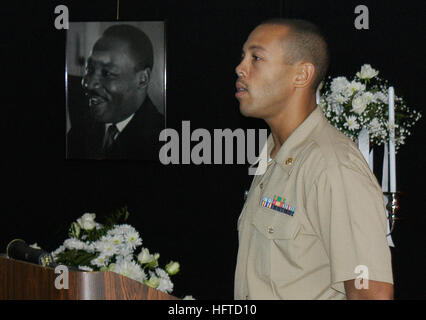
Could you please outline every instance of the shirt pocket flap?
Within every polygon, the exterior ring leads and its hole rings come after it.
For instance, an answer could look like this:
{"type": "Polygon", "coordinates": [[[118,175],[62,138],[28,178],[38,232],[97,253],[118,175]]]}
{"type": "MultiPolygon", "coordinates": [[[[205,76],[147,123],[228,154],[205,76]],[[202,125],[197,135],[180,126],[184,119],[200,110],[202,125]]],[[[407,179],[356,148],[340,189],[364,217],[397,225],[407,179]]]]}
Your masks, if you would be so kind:
{"type": "Polygon", "coordinates": [[[259,232],[263,234],[266,238],[271,239],[294,239],[296,236],[301,226],[297,219],[293,216],[288,215],[280,212],[274,212],[274,210],[267,208],[260,207],[258,211],[254,214],[253,219],[253,224],[259,232]]]}

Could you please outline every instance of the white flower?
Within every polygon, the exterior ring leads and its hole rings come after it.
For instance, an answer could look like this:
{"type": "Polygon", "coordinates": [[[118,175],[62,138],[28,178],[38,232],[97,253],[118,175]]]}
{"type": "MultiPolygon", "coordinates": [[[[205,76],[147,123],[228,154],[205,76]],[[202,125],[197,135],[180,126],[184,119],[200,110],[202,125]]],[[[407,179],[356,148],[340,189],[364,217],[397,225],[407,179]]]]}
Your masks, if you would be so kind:
{"type": "Polygon", "coordinates": [[[387,104],[388,102],[388,96],[382,92],[380,91],[379,91],[375,93],[374,94],[373,100],[377,102],[382,102],[387,104]]]}
{"type": "Polygon", "coordinates": [[[354,130],[359,129],[359,125],[357,121],[355,116],[345,116],[346,120],[346,123],[343,125],[346,127],[350,130],[354,130]]]}
{"type": "Polygon", "coordinates": [[[133,255],[132,253],[123,255],[123,254],[121,251],[120,254],[116,256],[116,263],[119,264],[123,263],[124,261],[128,262],[132,262],[133,260],[133,255]]]}
{"type": "Polygon", "coordinates": [[[363,79],[370,79],[378,75],[379,72],[376,70],[372,68],[370,64],[364,64],[361,68],[360,72],[357,72],[356,75],[358,78],[363,79]]]}
{"type": "Polygon", "coordinates": [[[125,243],[119,247],[119,253],[118,255],[123,257],[132,256],[132,259],[130,260],[133,260],[133,255],[134,251],[129,244],[125,243]]]}
{"type": "Polygon", "coordinates": [[[108,257],[102,254],[99,255],[99,256],[91,260],[90,264],[100,267],[105,267],[107,266],[109,261],[108,257]]]}
{"type": "Polygon", "coordinates": [[[124,260],[120,262],[122,263],[116,263],[113,271],[122,275],[130,278],[143,283],[143,282],[146,278],[146,275],[139,265],[132,261],[128,261],[124,260]]]}
{"type": "Polygon", "coordinates": [[[112,243],[114,243],[114,245],[118,245],[117,246],[122,244],[125,240],[123,235],[119,234],[114,234],[116,235],[112,235],[111,238],[112,243]]]}
{"type": "Polygon", "coordinates": [[[88,271],[90,272],[94,270],[90,267],[86,266],[78,266],[78,269],[84,271],[88,271]]]}
{"type": "Polygon", "coordinates": [[[170,263],[165,266],[167,267],[165,267],[168,274],[173,275],[177,274],[180,270],[180,264],[178,262],[170,261],[170,263]]]}
{"type": "Polygon", "coordinates": [[[113,228],[113,229],[109,231],[109,233],[114,234],[124,235],[129,233],[130,232],[136,232],[135,228],[132,227],[132,226],[125,224],[121,224],[123,225],[118,225],[113,228]]]}
{"type": "Polygon", "coordinates": [[[96,243],[91,243],[85,242],[85,246],[84,250],[90,253],[94,253],[96,250],[96,246],[95,248],[96,243]]]}
{"type": "Polygon", "coordinates": [[[373,133],[377,132],[381,130],[381,126],[379,120],[376,118],[375,118],[369,123],[368,128],[369,132],[373,133]]]}
{"type": "Polygon", "coordinates": [[[370,92],[364,92],[362,96],[364,100],[367,104],[367,105],[372,102],[374,101],[374,95],[370,92]]]}
{"type": "Polygon", "coordinates": [[[354,80],[350,82],[349,86],[349,90],[352,92],[361,92],[365,90],[365,85],[361,83],[354,80]]]}
{"type": "Polygon", "coordinates": [[[182,299],[185,300],[195,300],[195,298],[191,295],[187,295],[182,299]]]}
{"type": "Polygon", "coordinates": [[[128,232],[124,235],[126,244],[128,244],[133,251],[134,249],[142,244],[142,240],[139,235],[139,234],[135,229],[134,231],[130,231],[128,232]]]}
{"type": "Polygon", "coordinates": [[[125,240],[123,233],[119,232],[115,232],[117,231],[114,229],[109,231],[108,232],[105,237],[104,235],[101,239],[101,240],[110,242],[117,246],[119,246],[123,244],[125,240]]]}
{"type": "Polygon", "coordinates": [[[85,242],[82,241],[75,238],[69,238],[64,241],[64,244],[63,244],[66,249],[71,250],[75,249],[78,250],[83,250],[87,247],[86,246],[85,242]]]}
{"type": "Polygon", "coordinates": [[[87,230],[92,230],[96,225],[94,220],[96,216],[96,214],[92,213],[85,213],[83,216],[76,220],[82,229],[87,230]]]}
{"type": "Polygon", "coordinates": [[[64,245],[61,245],[61,246],[56,249],[56,250],[51,253],[54,259],[56,259],[58,254],[59,254],[65,251],[66,249],[64,245]]]}
{"type": "Polygon", "coordinates": [[[159,286],[160,282],[160,280],[154,275],[150,272],[151,276],[150,276],[149,280],[145,280],[144,283],[149,286],[153,288],[157,288],[159,286]]]}
{"type": "Polygon", "coordinates": [[[338,116],[340,116],[344,111],[344,107],[341,105],[336,103],[332,103],[334,104],[331,104],[331,108],[334,113],[338,116]]]}
{"type": "Polygon", "coordinates": [[[152,262],[154,260],[154,256],[151,254],[150,253],[148,248],[143,248],[137,257],[139,263],[144,264],[152,262]]]}
{"type": "Polygon", "coordinates": [[[367,103],[364,97],[365,96],[358,96],[352,100],[352,109],[356,114],[361,115],[365,110],[367,106],[367,103]]]}
{"type": "Polygon", "coordinates": [[[95,250],[101,253],[101,255],[107,256],[110,257],[114,255],[119,253],[119,247],[114,241],[112,237],[104,236],[98,241],[94,243],[95,250]]]}
{"type": "Polygon", "coordinates": [[[337,95],[332,96],[332,99],[336,102],[340,104],[344,104],[348,99],[348,97],[341,94],[337,94],[337,95]]]}
{"type": "Polygon", "coordinates": [[[155,271],[160,281],[160,283],[158,287],[156,289],[166,293],[171,293],[173,290],[173,285],[167,272],[160,268],[156,268],[155,271]]]}
{"type": "Polygon", "coordinates": [[[398,126],[393,123],[391,123],[387,122],[387,125],[386,125],[389,131],[396,130],[394,129],[398,126]]]}
{"type": "Polygon", "coordinates": [[[346,90],[349,86],[349,82],[346,77],[337,77],[333,79],[331,83],[330,88],[333,93],[341,93],[346,91],[346,90]]]}

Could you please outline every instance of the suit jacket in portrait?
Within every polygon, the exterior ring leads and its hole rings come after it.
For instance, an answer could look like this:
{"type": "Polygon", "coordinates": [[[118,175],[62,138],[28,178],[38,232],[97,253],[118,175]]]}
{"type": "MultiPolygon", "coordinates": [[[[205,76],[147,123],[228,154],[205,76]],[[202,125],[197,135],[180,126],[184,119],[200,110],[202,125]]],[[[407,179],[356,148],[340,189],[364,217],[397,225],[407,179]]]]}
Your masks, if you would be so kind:
{"type": "Polygon", "coordinates": [[[159,139],[159,134],[165,127],[164,117],[157,110],[148,96],[143,103],[123,130],[115,140],[107,155],[103,152],[102,147],[105,131],[105,124],[90,120],[84,121],[80,124],[75,125],[73,124],[67,138],[67,157],[73,159],[129,159],[153,161],[158,161],[161,145],[159,139]]]}

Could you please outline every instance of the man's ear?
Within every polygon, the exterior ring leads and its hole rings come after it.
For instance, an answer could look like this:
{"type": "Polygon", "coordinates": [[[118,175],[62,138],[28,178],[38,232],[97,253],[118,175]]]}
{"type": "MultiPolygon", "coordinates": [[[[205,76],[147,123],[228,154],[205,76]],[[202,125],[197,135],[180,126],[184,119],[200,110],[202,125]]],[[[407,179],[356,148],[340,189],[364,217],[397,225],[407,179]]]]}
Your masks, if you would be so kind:
{"type": "Polygon", "coordinates": [[[141,88],[143,88],[147,86],[150,80],[151,74],[151,69],[149,68],[145,68],[145,69],[138,71],[137,74],[138,87],[141,88]]]}
{"type": "Polygon", "coordinates": [[[298,65],[296,71],[296,76],[294,81],[295,87],[301,88],[306,87],[310,85],[313,79],[315,72],[316,72],[315,67],[312,63],[308,62],[303,62],[298,65]]]}

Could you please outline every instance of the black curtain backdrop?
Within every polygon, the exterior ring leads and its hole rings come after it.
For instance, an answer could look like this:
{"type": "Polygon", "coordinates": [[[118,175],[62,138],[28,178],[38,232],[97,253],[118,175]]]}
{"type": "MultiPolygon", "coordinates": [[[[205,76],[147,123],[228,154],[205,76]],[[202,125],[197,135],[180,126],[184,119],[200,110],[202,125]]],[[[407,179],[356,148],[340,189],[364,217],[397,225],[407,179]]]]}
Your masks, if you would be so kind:
{"type": "MultiPolygon", "coordinates": [[[[9,1],[0,8],[3,26],[0,30],[2,93],[2,190],[0,233],[0,252],[13,238],[23,238],[29,243],[36,242],[45,249],[52,250],[59,246],[66,237],[69,224],[85,212],[95,212],[99,219],[115,208],[127,205],[131,214],[129,222],[140,231],[146,247],[161,253],[160,263],[164,265],[170,258],[181,262],[181,273],[174,277],[176,296],[192,295],[198,299],[232,299],[234,273],[238,243],[236,225],[243,203],[243,192],[249,188],[252,177],[248,175],[248,165],[157,165],[135,161],[65,161],[65,45],[66,31],[54,29],[55,7],[60,4],[68,5],[71,21],[116,21],[116,0],[76,1],[35,1],[9,1]]],[[[328,75],[352,77],[363,63],[369,63],[396,88],[396,94],[404,97],[408,105],[426,114],[424,101],[425,49],[424,1],[314,1],[290,0],[260,1],[138,1],[120,0],[120,21],[165,20],[167,36],[167,125],[180,131],[182,121],[191,120],[191,130],[204,127],[212,132],[214,128],[267,128],[263,121],[241,117],[234,94],[235,68],[239,61],[242,46],[250,31],[263,20],[274,17],[306,18],[320,25],[328,36],[331,49],[331,66],[328,75]],[[361,3],[369,8],[369,30],[356,30],[354,9],[361,3]]],[[[426,293],[426,215],[424,143],[426,136],[424,117],[397,155],[397,186],[402,193],[400,213],[406,218],[398,222],[394,235],[396,248],[392,248],[396,299],[426,299],[426,293]]]]}

